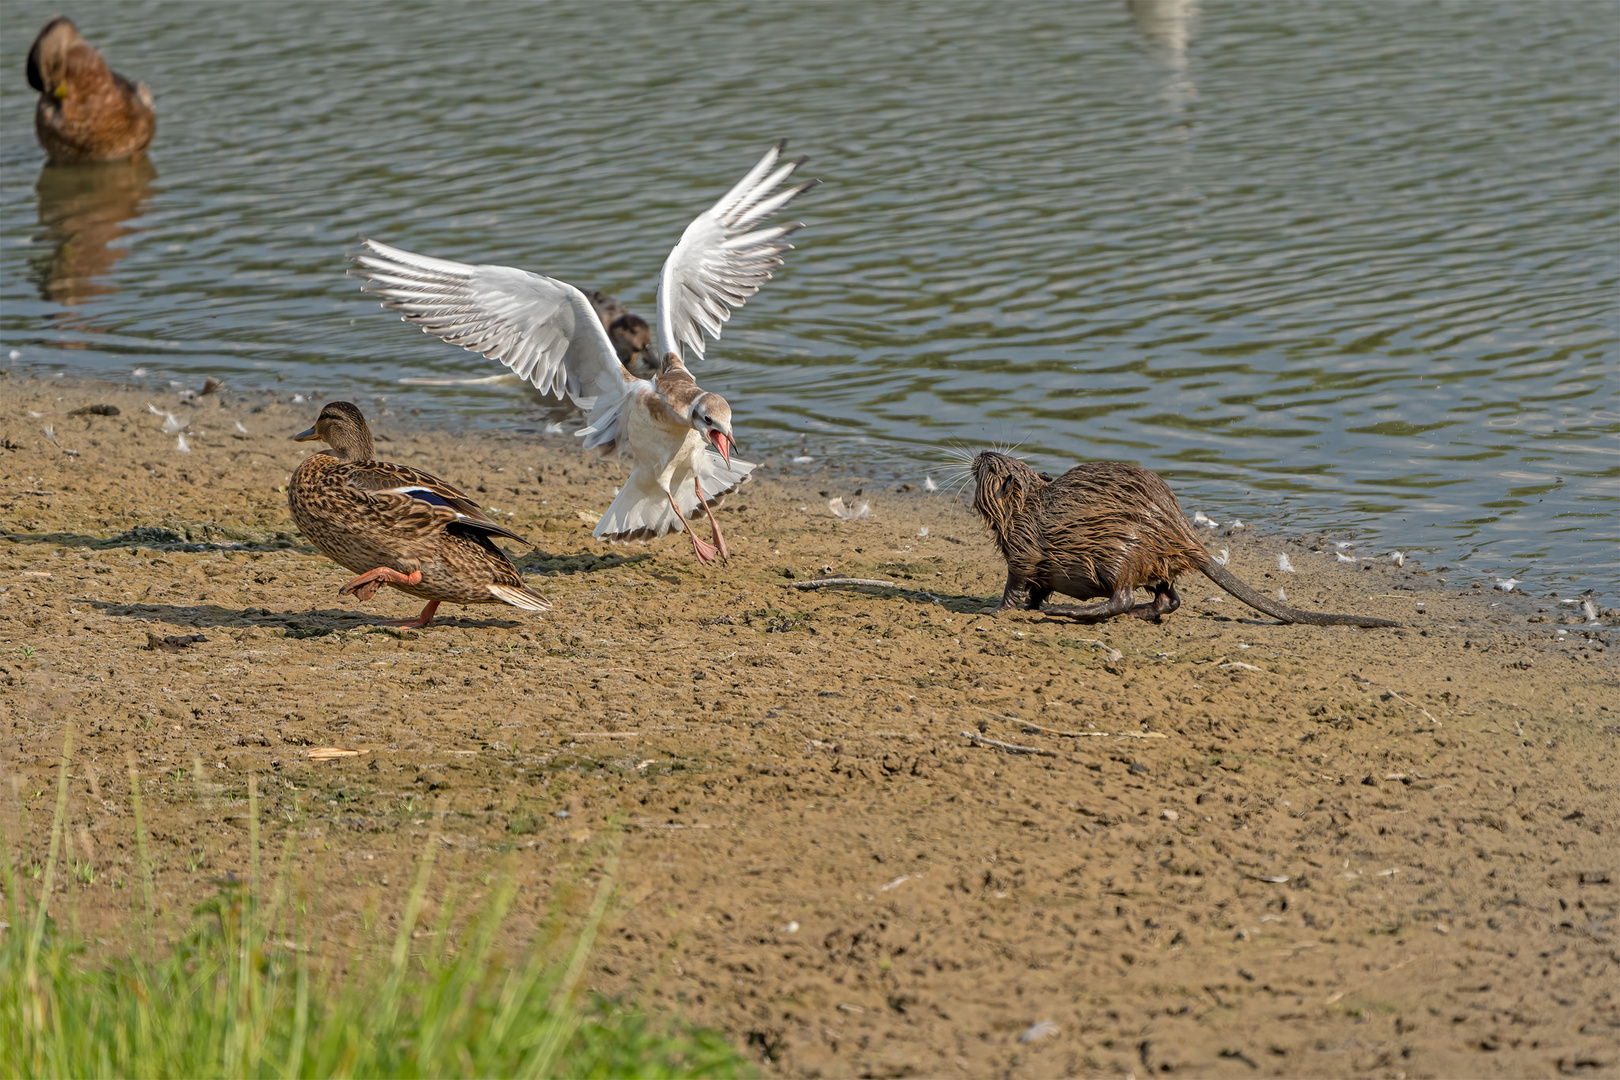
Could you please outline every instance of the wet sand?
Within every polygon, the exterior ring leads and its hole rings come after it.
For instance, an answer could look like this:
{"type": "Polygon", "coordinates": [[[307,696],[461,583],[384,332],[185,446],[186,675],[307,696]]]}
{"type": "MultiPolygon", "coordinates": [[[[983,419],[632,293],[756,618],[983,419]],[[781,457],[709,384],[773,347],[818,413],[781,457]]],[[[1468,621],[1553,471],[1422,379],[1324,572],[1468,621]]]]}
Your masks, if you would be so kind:
{"type": "Polygon", "coordinates": [[[1184,608],[1160,624],[989,614],[1003,580],[993,549],[961,502],[769,461],[720,513],[734,557],[724,568],[699,568],[680,538],[613,547],[588,535],[624,468],[508,435],[430,431],[378,414],[379,454],[439,473],[491,505],[538,549],[509,549],[556,608],[540,618],[505,607],[441,608],[439,625],[402,631],[375,626],[421,605],[386,588],[364,605],[335,593],[349,575],[302,544],[279,489],[307,448],[290,442],[320,405],[223,393],[188,402],[100,383],[0,379],[0,689],[6,825],[25,862],[44,862],[62,736],[75,730],[62,904],[111,941],[137,897],[126,755],[139,759],[162,908],[180,921],[224,873],[247,874],[247,781],[256,776],[267,852],[291,840],[298,873],[317,881],[330,948],[361,935],[374,912],[398,912],[424,842],[440,843],[441,879],[475,898],[493,870],[520,875],[524,912],[543,912],[555,886],[591,873],[605,837],[620,832],[622,901],[595,957],[592,985],[724,1030],[772,1075],[1615,1075],[1620,1068],[1619,848],[1620,702],[1611,615],[1594,627],[1558,598],[1449,586],[1439,567],[1337,559],[1334,538],[1209,532],[1240,578],[1297,606],[1399,618],[1400,630],[1279,626],[1197,578],[1183,581],[1184,608]],[[897,589],[794,589],[793,583],[829,575],[895,580],[897,589]],[[825,505],[859,489],[872,517],[846,523],[825,505]],[[189,425],[187,454],[149,402],[189,425]],[[316,746],[366,751],[337,761],[311,761],[316,746]],[[119,416],[68,414],[87,405],[117,406],[119,416]]]}

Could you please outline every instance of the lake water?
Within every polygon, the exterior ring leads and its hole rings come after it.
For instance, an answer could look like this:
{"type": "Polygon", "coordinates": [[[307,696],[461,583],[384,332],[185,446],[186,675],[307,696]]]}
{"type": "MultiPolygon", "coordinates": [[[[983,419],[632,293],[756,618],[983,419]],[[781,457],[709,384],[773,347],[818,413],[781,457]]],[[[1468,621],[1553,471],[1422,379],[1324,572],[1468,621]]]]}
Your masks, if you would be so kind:
{"type": "Polygon", "coordinates": [[[1402,549],[1479,577],[1520,577],[1528,590],[1620,594],[1616,541],[1620,512],[1620,8],[1612,3],[1305,3],[448,5],[396,3],[90,4],[72,14],[117,70],[151,85],[161,114],[150,167],[43,176],[22,66],[33,33],[60,5],[6,2],[0,54],[0,363],[20,371],[142,377],[160,394],[171,378],[377,403],[446,423],[540,430],[549,413],[516,387],[402,387],[400,376],[481,377],[499,368],[402,325],[344,277],[345,251],[361,233],[444,258],[513,264],[614,293],[650,318],[657,268],[682,229],[781,136],[825,183],[795,207],[808,226],[778,278],[737,313],[697,375],[733,403],[744,450],[882,478],[937,476],[940,444],[1016,443],[1043,469],[1116,456],[1165,473],[1187,507],[1272,528],[1355,532],[1360,554],[1402,549]]]}

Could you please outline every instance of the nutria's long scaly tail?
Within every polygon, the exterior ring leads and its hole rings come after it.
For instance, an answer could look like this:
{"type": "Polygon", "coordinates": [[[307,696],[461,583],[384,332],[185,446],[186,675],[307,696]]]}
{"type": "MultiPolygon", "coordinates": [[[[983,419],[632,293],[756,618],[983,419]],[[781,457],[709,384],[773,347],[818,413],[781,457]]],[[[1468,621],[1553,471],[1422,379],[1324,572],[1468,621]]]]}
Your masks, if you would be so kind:
{"type": "Polygon", "coordinates": [[[1211,559],[1201,569],[1204,574],[1230,594],[1257,610],[1289,623],[1331,626],[1354,626],[1368,628],[1400,626],[1399,622],[1365,616],[1311,612],[1296,609],[1263,595],[1244,583],[1223,566],[1211,559]]]}

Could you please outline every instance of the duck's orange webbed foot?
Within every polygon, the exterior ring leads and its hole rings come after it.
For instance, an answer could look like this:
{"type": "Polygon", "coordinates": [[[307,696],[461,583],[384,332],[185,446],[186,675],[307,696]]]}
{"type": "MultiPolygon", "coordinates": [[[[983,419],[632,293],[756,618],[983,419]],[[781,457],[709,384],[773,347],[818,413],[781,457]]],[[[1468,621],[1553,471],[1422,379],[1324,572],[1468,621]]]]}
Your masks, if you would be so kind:
{"type": "Polygon", "coordinates": [[[375,625],[405,628],[420,628],[429,625],[433,620],[440,601],[431,601],[424,608],[418,616],[412,619],[386,620],[380,622],[375,625]]]}
{"type": "Polygon", "coordinates": [[[418,585],[421,580],[421,571],[414,571],[408,576],[386,567],[378,567],[352,579],[339,590],[339,595],[352,594],[362,601],[369,600],[382,585],[418,585]]]}

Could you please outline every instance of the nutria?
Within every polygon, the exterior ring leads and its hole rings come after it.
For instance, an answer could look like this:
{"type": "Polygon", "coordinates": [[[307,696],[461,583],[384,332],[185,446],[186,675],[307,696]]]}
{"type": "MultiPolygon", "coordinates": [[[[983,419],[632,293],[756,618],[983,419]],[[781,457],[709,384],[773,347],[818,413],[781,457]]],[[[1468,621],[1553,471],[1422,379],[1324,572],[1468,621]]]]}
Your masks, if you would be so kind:
{"type": "Polygon", "coordinates": [[[1174,581],[1194,569],[1252,608],[1289,623],[1386,627],[1400,624],[1372,617],[1299,611],[1258,593],[1216,562],[1194,534],[1174,494],[1157,474],[1126,463],[1107,460],[1082,464],[1055,478],[1036,472],[1019,459],[987,449],[973,459],[974,503],[1007,561],[1008,576],[999,612],[1014,607],[1020,594],[1027,594],[1026,609],[1037,610],[1053,591],[1081,599],[1108,598],[1098,604],[1046,608],[1049,613],[1096,620],[1128,613],[1154,622],[1180,607],[1174,581]],[[1133,605],[1136,588],[1153,589],[1153,602],[1133,605]]]}

